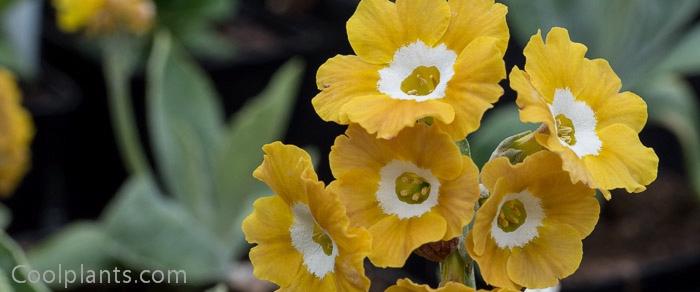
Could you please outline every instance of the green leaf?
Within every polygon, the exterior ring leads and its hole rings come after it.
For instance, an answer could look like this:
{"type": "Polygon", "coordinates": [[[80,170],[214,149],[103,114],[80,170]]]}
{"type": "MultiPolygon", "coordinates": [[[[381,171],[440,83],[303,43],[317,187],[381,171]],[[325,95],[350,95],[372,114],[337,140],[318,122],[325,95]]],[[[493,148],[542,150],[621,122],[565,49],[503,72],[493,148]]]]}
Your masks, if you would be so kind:
{"type": "Polygon", "coordinates": [[[9,292],[15,292],[15,289],[13,288],[12,283],[8,276],[8,272],[2,269],[0,269],[0,291],[9,292]]]}
{"type": "Polygon", "coordinates": [[[266,89],[257,97],[248,102],[236,115],[231,121],[224,145],[217,161],[216,170],[216,179],[218,188],[216,202],[220,232],[228,235],[229,241],[235,244],[242,242],[241,223],[250,206],[241,202],[250,202],[264,193],[265,187],[252,177],[252,173],[262,160],[261,146],[279,139],[287,129],[288,122],[298,90],[303,66],[302,62],[298,60],[292,60],[287,63],[273,76],[266,89]]]}
{"type": "Polygon", "coordinates": [[[50,290],[42,283],[33,283],[27,280],[27,273],[32,270],[22,250],[8,235],[3,232],[0,232],[0,270],[6,280],[4,284],[8,286],[8,280],[14,292],[47,292],[50,290]]]}
{"type": "Polygon", "coordinates": [[[148,103],[149,125],[155,159],[167,191],[171,193],[199,219],[206,223],[213,221],[212,206],[212,191],[214,187],[209,175],[209,171],[218,159],[215,155],[220,147],[223,130],[223,116],[217,95],[206,75],[194,64],[172,40],[169,33],[161,32],[156,35],[155,42],[148,66],[148,103]]]}
{"type": "Polygon", "coordinates": [[[186,0],[156,0],[159,26],[173,32],[175,37],[181,41],[186,48],[190,49],[199,56],[218,58],[228,58],[235,54],[235,50],[225,51],[226,48],[234,48],[229,39],[214,26],[219,22],[231,17],[235,12],[238,2],[237,0],[200,0],[196,1],[186,0]],[[203,40],[212,40],[211,47],[207,47],[203,40]]]}
{"type": "Polygon", "coordinates": [[[697,49],[700,48],[700,24],[693,27],[689,32],[685,34],[679,44],[668,56],[661,64],[661,70],[678,72],[688,74],[700,72],[700,50],[697,49]]]}
{"type": "Polygon", "coordinates": [[[499,107],[487,112],[479,130],[469,138],[471,145],[472,158],[477,165],[481,166],[487,162],[492,153],[503,139],[518,133],[536,128],[534,124],[524,124],[520,122],[517,108],[513,105],[509,105],[499,107]]]}
{"type": "Polygon", "coordinates": [[[698,103],[692,89],[683,79],[669,75],[655,79],[646,86],[641,92],[646,99],[648,105],[650,122],[664,126],[673,132],[677,137],[683,149],[684,159],[690,180],[697,194],[700,194],[700,124],[698,107],[698,103]]]}
{"type": "Polygon", "coordinates": [[[531,1],[506,0],[509,10],[509,16],[515,37],[523,44],[540,28],[545,35],[552,26],[560,26],[569,29],[572,40],[585,44],[589,49],[587,56],[591,58],[603,57],[607,59],[623,81],[624,86],[628,89],[643,85],[666,55],[674,48],[685,25],[691,21],[700,7],[700,0],[679,0],[675,1],[657,0],[620,0],[616,1],[602,0],[572,1],[545,0],[531,1]]]}
{"type": "MultiPolygon", "coordinates": [[[[50,271],[54,272],[56,275],[60,275],[59,271],[104,270],[111,270],[114,266],[115,260],[112,256],[114,245],[110,238],[99,224],[91,222],[78,222],[70,225],[64,228],[57,233],[53,235],[46,241],[31,249],[28,254],[29,261],[35,269],[41,272],[50,271]]],[[[53,282],[48,284],[53,288],[66,288],[76,286],[80,283],[65,284],[65,283],[53,282]]]]}
{"type": "Polygon", "coordinates": [[[15,65],[12,69],[24,77],[32,78],[39,72],[40,58],[41,16],[42,1],[38,0],[28,0],[24,1],[8,1],[0,2],[0,10],[7,2],[7,11],[0,13],[0,35],[3,35],[11,46],[13,53],[13,57],[12,64],[15,65]]]}
{"type": "Polygon", "coordinates": [[[118,258],[133,268],[186,271],[188,284],[201,284],[224,279],[228,271],[231,258],[230,249],[224,245],[207,229],[198,224],[185,209],[161,195],[149,177],[144,176],[131,178],[117,195],[116,200],[110,204],[102,218],[106,232],[116,244],[115,249],[118,258]]]}

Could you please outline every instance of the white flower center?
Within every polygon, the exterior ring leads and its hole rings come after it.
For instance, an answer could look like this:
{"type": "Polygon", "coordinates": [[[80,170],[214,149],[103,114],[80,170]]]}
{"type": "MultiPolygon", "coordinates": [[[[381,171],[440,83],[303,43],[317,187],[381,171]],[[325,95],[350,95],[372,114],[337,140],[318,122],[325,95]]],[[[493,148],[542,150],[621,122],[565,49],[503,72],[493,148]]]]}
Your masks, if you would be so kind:
{"type": "Polygon", "coordinates": [[[541,203],[540,199],[534,196],[526,190],[519,193],[515,193],[509,194],[503,197],[499,204],[496,215],[492,222],[491,235],[498,247],[503,249],[523,246],[538,236],[538,232],[537,228],[541,225],[545,215],[541,203]],[[504,231],[499,224],[499,217],[506,202],[513,202],[517,202],[525,210],[524,222],[519,222],[517,229],[510,231],[504,231]]]}
{"type": "Polygon", "coordinates": [[[407,219],[413,217],[418,217],[429,211],[433,207],[438,204],[438,200],[440,185],[440,181],[434,176],[430,170],[421,168],[409,162],[398,160],[392,160],[383,167],[380,171],[380,180],[376,196],[380,206],[384,213],[391,215],[396,215],[401,219],[407,219]],[[429,184],[428,188],[422,187],[415,192],[406,193],[405,197],[402,201],[401,191],[406,189],[399,185],[397,194],[397,179],[400,181],[405,178],[407,173],[417,176],[423,182],[429,184]]]}
{"type": "Polygon", "coordinates": [[[292,245],[302,254],[304,264],[310,273],[321,279],[327,274],[334,271],[335,259],[338,254],[338,249],[334,241],[326,234],[326,238],[330,240],[332,244],[332,251],[327,255],[328,247],[324,252],[324,247],[314,239],[314,235],[319,231],[319,227],[308,206],[302,203],[297,203],[292,207],[293,215],[293,222],[290,228],[290,233],[292,241],[292,245]]]}
{"type": "Polygon", "coordinates": [[[379,71],[380,78],[377,85],[380,92],[394,99],[405,100],[423,101],[443,98],[449,81],[454,75],[454,64],[457,58],[457,54],[447,48],[444,43],[432,48],[420,41],[416,41],[397,50],[391,63],[386,67],[379,71]]]}
{"type": "Polygon", "coordinates": [[[597,155],[602,147],[602,143],[595,130],[597,122],[594,111],[584,102],[576,100],[569,88],[565,89],[556,89],[553,101],[549,107],[557,125],[556,133],[559,137],[561,144],[571,149],[579,158],[589,155],[597,155]]]}

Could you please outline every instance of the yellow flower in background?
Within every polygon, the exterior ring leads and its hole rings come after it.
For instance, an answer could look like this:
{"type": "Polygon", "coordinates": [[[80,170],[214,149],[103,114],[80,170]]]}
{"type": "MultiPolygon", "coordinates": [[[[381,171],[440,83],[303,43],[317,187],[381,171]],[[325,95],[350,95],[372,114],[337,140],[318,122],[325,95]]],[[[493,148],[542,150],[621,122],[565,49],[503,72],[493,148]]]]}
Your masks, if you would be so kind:
{"type": "Polygon", "coordinates": [[[309,155],[300,148],[276,142],[262,147],[265,153],[264,162],[254,171],[254,176],[263,181],[273,190],[276,195],[255,200],[253,213],[245,219],[242,226],[247,242],[257,244],[248,254],[254,267],[254,275],[260,279],[268,280],[280,286],[280,291],[367,291],[369,287],[369,280],[364,274],[363,262],[371,246],[371,239],[365,230],[349,226],[349,222],[342,205],[335,194],[326,190],[315,174],[309,155]]]}
{"type": "Polygon", "coordinates": [[[155,15],[155,6],[151,0],[53,0],[53,4],[57,11],[57,19],[59,27],[66,32],[75,32],[85,28],[88,33],[95,34],[109,34],[121,29],[134,33],[140,34],[148,31],[152,26],[155,15]]]}
{"type": "Polygon", "coordinates": [[[376,267],[401,267],[414,249],[426,243],[451,239],[460,235],[464,226],[471,220],[475,203],[479,196],[478,170],[469,157],[462,156],[458,148],[449,136],[435,127],[419,124],[403,131],[392,140],[378,139],[353,123],[346,132],[337,138],[330,154],[330,166],[336,180],[328,187],[338,193],[347,210],[351,223],[367,228],[373,237],[372,253],[368,257],[376,267]]]}
{"type": "Polygon", "coordinates": [[[68,32],[75,32],[89,24],[103,8],[107,0],[53,0],[53,4],[57,12],[57,22],[61,30],[68,32]]]}
{"type": "MultiPolygon", "coordinates": [[[[386,289],[385,292],[475,292],[478,291],[461,283],[451,282],[447,282],[444,286],[434,289],[424,284],[420,285],[413,282],[409,279],[399,279],[396,284],[386,289]]],[[[515,290],[496,288],[492,290],[479,289],[478,292],[486,292],[490,291],[497,292],[515,292],[520,290],[515,290]]]]}
{"type": "Polygon", "coordinates": [[[542,123],[547,127],[544,132],[536,135],[537,141],[546,148],[559,154],[563,161],[563,166],[570,174],[573,182],[581,181],[593,188],[600,189],[609,200],[611,189],[625,188],[627,192],[640,192],[657,177],[658,158],[654,151],[641,143],[638,136],[647,121],[647,108],[645,102],[633,92],[620,92],[621,82],[608,63],[602,59],[591,60],[584,57],[587,49],[584,45],[572,42],[566,29],[554,28],[548,33],[546,44],[539,33],[532,37],[524,51],[527,60],[524,71],[514,68],[510,75],[510,86],[518,92],[517,103],[520,108],[520,117],[523,122],[542,123]]]}
{"type": "Polygon", "coordinates": [[[505,77],[503,57],[509,37],[505,16],[508,8],[491,0],[399,0],[394,3],[387,0],[362,0],[347,24],[348,37],[351,45],[357,55],[339,56],[330,59],[318,69],[317,85],[320,92],[312,101],[315,109],[322,119],[343,124],[357,123],[369,132],[385,139],[393,138],[404,128],[413,126],[418,119],[432,118],[436,126],[451,135],[453,140],[461,140],[479,127],[481,118],[486,110],[502,96],[503,90],[497,83],[505,77]]]}
{"type": "Polygon", "coordinates": [[[14,76],[9,72],[0,67],[0,196],[8,196],[13,192],[29,168],[30,162],[30,146],[34,133],[34,129],[30,114],[21,106],[21,95],[16,83],[14,76]]]}
{"type": "Polygon", "coordinates": [[[543,288],[555,286],[559,280],[572,274],[579,266],[582,256],[582,239],[591,233],[598,219],[599,205],[594,195],[594,191],[582,183],[572,184],[568,174],[562,169],[560,157],[550,151],[541,151],[527,157],[523,162],[514,166],[504,157],[498,158],[487,163],[482,170],[481,180],[491,194],[484,204],[477,212],[473,229],[465,240],[468,252],[479,265],[481,274],[486,282],[492,285],[511,289],[530,288],[543,288]]]}

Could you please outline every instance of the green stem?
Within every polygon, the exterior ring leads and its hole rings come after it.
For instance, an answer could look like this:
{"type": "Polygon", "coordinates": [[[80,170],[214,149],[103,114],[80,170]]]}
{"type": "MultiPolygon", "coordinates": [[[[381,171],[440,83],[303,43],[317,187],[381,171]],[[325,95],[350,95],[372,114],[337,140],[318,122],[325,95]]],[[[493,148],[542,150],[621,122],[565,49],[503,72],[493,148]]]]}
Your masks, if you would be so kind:
{"type": "MultiPolygon", "coordinates": [[[[461,283],[469,287],[476,289],[475,267],[475,261],[471,258],[466,250],[465,241],[472,229],[474,224],[473,219],[468,225],[464,227],[463,232],[459,239],[458,248],[453,251],[449,256],[439,263],[440,287],[444,286],[449,282],[456,282],[461,283]]],[[[474,208],[474,215],[480,206],[479,202],[476,202],[474,208]]]]}
{"type": "Polygon", "coordinates": [[[130,92],[129,78],[131,72],[130,67],[130,63],[126,54],[130,54],[134,48],[129,48],[119,44],[119,40],[113,41],[106,41],[103,51],[105,76],[107,80],[107,84],[110,106],[111,119],[120,153],[127,169],[130,174],[139,174],[147,172],[149,168],[141,144],[134,116],[130,92]]]}

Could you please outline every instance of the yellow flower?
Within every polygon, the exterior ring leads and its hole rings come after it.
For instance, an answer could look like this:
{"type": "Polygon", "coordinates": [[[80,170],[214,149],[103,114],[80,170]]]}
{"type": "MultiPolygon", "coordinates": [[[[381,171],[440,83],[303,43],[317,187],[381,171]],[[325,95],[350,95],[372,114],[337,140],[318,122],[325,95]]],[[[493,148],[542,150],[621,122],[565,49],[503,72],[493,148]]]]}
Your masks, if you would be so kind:
{"type": "MultiPolygon", "coordinates": [[[[385,292],[476,292],[475,288],[468,287],[463,284],[454,282],[447,282],[444,286],[434,289],[425,284],[419,285],[406,278],[407,279],[399,279],[396,284],[386,289],[385,292]]],[[[498,288],[491,290],[478,289],[478,292],[486,292],[490,291],[497,292],[515,292],[514,290],[498,288]]]]}
{"type": "Polygon", "coordinates": [[[509,36],[505,18],[508,9],[503,4],[495,4],[493,0],[398,0],[394,3],[387,0],[362,0],[347,24],[348,37],[351,45],[357,55],[339,55],[330,59],[318,69],[317,85],[320,92],[311,102],[322,119],[342,124],[357,123],[369,132],[385,139],[393,138],[403,128],[413,126],[418,119],[432,118],[436,126],[450,134],[453,140],[460,140],[478,128],[483,114],[502,94],[503,90],[497,83],[505,77],[503,57],[509,36]]]}
{"type": "Polygon", "coordinates": [[[57,19],[59,27],[66,32],[75,32],[85,27],[90,34],[108,34],[120,29],[128,30],[133,33],[141,34],[147,31],[151,28],[155,13],[155,6],[151,0],[53,0],[53,4],[57,11],[57,19]]]}
{"type": "Polygon", "coordinates": [[[564,28],[553,28],[548,35],[546,44],[539,33],[533,36],[524,51],[527,60],[524,71],[514,68],[510,75],[510,86],[518,92],[517,103],[520,108],[520,117],[523,122],[543,123],[547,128],[536,136],[537,141],[546,148],[559,154],[563,161],[563,166],[570,174],[572,182],[582,181],[592,188],[600,189],[609,200],[611,189],[624,188],[629,192],[640,192],[657,177],[658,158],[652,149],[644,146],[637,136],[647,121],[647,108],[645,102],[633,92],[620,92],[621,82],[608,63],[601,59],[590,60],[584,57],[587,49],[584,45],[572,42],[564,28]]]}
{"type": "Polygon", "coordinates": [[[74,32],[88,25],[96,16],[104,6],[107,0],[53,0],[53,4],[57,11],[57,21],[59,26],[63,31],[70,32],[74,32]]]}
{"type": "Polygon", "coordinates": [[[456,145],[449,136],[435,127],[419,124],[403,131],[392,140],[377,139],[353,123],[346,132],[337,138],[330,154],[330,167],[336,179],[329,187],[339,194],[352,223],[367,228],[373,237],[372,253],[368,257],[376,267],[401,267],[413,250],[426,243],[451,239],[460,235],[463,228],[471,219],[475,202],[479,198],[478,171],[471,159],[461,155],[456,145]]]}
{"type": "Polygon", "coordinates": [[[21,96],[13,75],[0,67],[0,138],[0,171],[0,196],[7,196],[12,193],[28,170],[30,162],[30,145],[34,134],[34,130],[30,115],[21,105],[21,96]]]}
{"type": "Polygon", "coordinates": [[[264,146],[265,157],[263,163],[254,171],[254,176],[263,181],[274,191],[275,195],[256,200],[253,213],[244,220],[242,227],[248,242],[258,244],[250,252],[249,256],[254,268],[254,274],[257,278],[268,280],[280,286],[280,291],[367,291],[369,287],[369,280],[364,274],[363,260],[369,252],[371,240],[366,230],[350,227],[345,210],[335,194],[326,190],[314,172],[309,155],[297,147],[276,142],[264,146]]]}
{"type": "Polygon", "coordinates": [[[477,213],[473,229],[465,241],[468,252],[478,262],[483,279],[491,285],[519,290],[522,286],[530,288],[543,288],[555,286],[559,280],[572,274],[579,266],[582,256],[582,239],[592,232],[599,216],[599,205],[594,196],[594,191],[582,183],[572,184],[568,175],[561,167],[561,161],[557,155],[548,151],[541,151],[527,157],[524,162],[513,166],[504,156],[491,161],[482,169],[481,179],[491,195],[477,213]]]}

